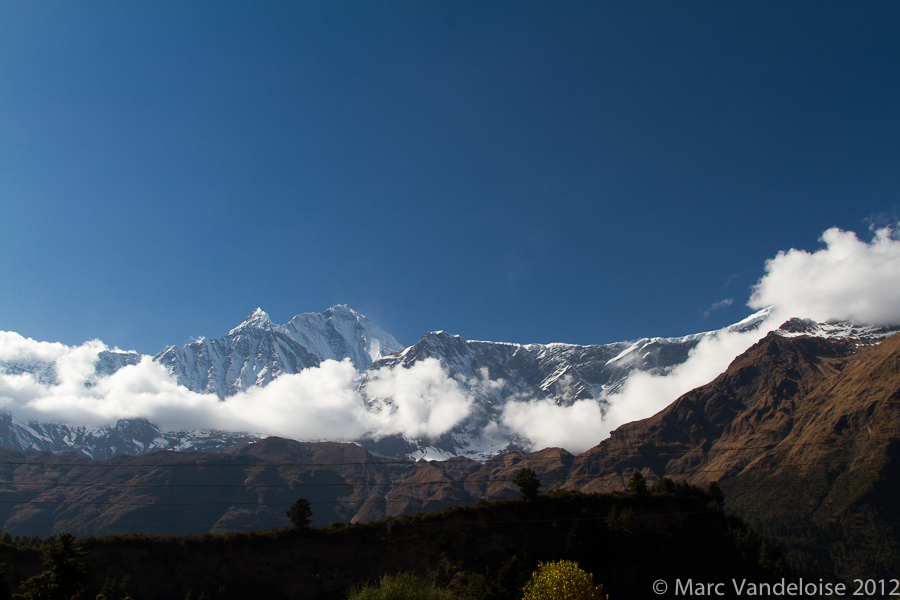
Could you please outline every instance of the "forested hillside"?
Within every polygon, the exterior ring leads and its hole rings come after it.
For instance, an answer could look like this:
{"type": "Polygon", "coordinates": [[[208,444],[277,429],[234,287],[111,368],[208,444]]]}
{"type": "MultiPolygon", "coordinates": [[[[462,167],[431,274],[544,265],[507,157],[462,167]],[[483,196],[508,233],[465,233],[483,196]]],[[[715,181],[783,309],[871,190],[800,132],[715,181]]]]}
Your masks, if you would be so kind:
{"type": "MultiPolygon", "coordinates": [[[[77,545],[85,550],[85,597],[93,597],[105,583],[127,581],[134,600],[183,598],[188,593],[222,599],[265,598],[341,599],[353,585],[376,581],[386,573],[413,572],[465,599],[520,598],[519,589],[540,561],[575,559],[614,598],[654,598],[651,586],[658,579],[690,578],[720,582],[736,576],[756,581],[777,581],[787,573],[775,550],[738,520],[725,515],[713,496],[698,488],[682,484],[667,491],[597,494],[557,491],[529,500],[498,501],[353,525],[339,523],[330,527],[237,534],[207,534],[199,536],[113,536],[83,539],[77,545]]],[[[36,575],[41,569],[38,549],[0,543],[6,585],[13,592],[24,578],[36,575]]]]}

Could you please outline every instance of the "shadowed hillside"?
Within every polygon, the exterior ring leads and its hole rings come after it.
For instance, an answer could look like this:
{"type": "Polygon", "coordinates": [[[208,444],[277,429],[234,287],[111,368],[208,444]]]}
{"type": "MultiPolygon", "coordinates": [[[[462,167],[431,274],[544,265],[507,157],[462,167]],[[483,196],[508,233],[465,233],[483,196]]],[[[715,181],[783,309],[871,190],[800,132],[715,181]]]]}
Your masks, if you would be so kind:
{"type": "MultiPolygon", "coordinates": [[[[513,595],[540,561],[573,559],[594,575],[614,598],[654,598],[650,585],[657,579],[692,578],[726,582],[731,576],[761,581],[779,580],[785,573],[772,549],[742,523],[725,515],[704,491],[690,486],[683,486],[671,493],[636,495],[555,492],[530,501],[517,500],[489,502],[363,524],[255,533],[177,537],[121,536],[84,539],[81,544],[88,552],[84,559],[89,572],[85,597],[92,597],[108,578],[129,578],[136,600],[183,598],[188,591],[224,599],[265,598],[341,599],[351,585],[378,580],[385,573],[416,572],[439,586],[454,590],[462,598],[489,598],[488,590],[503,584],[513,595]]],[[[40,570],[37,550],[0,544],[0,554],[7,583],[13,591],[21,579],[40,570]]]]}

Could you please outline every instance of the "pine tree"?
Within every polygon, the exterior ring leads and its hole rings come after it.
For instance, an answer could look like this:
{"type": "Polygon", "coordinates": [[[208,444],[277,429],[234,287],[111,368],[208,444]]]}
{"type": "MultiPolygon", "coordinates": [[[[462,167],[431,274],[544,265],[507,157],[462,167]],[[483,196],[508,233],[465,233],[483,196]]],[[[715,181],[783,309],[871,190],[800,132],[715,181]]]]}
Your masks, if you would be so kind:
{"type": "Polygon", "coordinates": [[[651,489],[651,493],[669,493],[674,494],[677,490],[675,482],[671,479],[667,477],[661,477],[654,483],[651,489]]]}
{"type": "Polygon", "coordinates": [[[523,468],[517,472],[514,482],[519,489],[521,496],[524,500],[532,500],[537,497],[541,484],[535,472],[529,468],[523,468]]]}
{"type": "Polygon", "coordinates": [[[647,494],[648,490],[647,484],[641,472],[636,470],[633,474],[628,485],[628,491],[632,492],[636,495],[641,496],[647,494]]]}
{"type": "Polygon", "coordinates": [[[489,585],[487,592],[484,596],[484,600],[517,600],[522,585],[521,562],[515,554],[511,559],[500,568],[495,579],[489,585]]]}
{"type": "Polygon", "coordinates": [[[298,498],[286,513],[286,515],[295,529],[308,528],[311,522],[312,510],[309,501],[304,498],[298,498]]]}

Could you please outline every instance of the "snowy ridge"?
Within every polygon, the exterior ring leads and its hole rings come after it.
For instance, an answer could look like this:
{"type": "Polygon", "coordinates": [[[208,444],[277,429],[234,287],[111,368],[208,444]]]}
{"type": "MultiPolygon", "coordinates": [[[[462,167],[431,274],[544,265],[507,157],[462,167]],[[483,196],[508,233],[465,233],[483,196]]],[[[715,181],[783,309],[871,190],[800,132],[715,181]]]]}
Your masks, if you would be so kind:
{"type": "Polygon", "coordinates": [[[580,400],[592,400],[605,407],[605,397],[620,387],[631,373],[641,371],[662,374],[686,360],[690,351],[711,332],[673,338],[647,338],[638,341],[586,346],[562,343],[540,344],[521,344],[466,340],[442,331],[428,333],[414,345],[397,354],[375,361],[365,376],[361,389],[365,392],[366,380],[377,369],[407,367],[427,359],[436,359],[474,401],[471,413],[466,419],[436,440],[413,440],[399,436],[359,442],[370,451],[384,456],[431,457],[457,455],[482,460],[506,451],[528,448],[530,443],[500,425],[504,408],[508,401],[532,401],[549,400],[560,406],[569,406],[580,400]]]}
{"type": "Polygon", "coordinates": [[[826,338],[836,338],[852,340],[858,345],[866,345],[876,343],[891,335],[900,331],[900,327],[894,326],[879,326],[861,325],[845,321],[839,321],[820,323],[808,319],[792,318],[780,326],[774,333],[784,337],[791,337],[808,336],[826,338]]]}
{"type": "Polygon", "coordinates": [[[85,457],[103,460],[122,454],[136,455],[157,450],[171,450],[223,451],[243,441],[260,439],[264,436],[250,434],[213,431],[198,431],[163,432],[156,425],[145,419],[134,419],[120,420],[113,426],[89,427],[50,423],[26,422],[13,415],[0,414],[0,445],[19,450],[32,450],[58,452],[72,452],[85,457]]]}
{"type": "Polygon", "coordinates": [[[182,385],[195,392],[212,393],[222,398],[256,386],[265,386],[281,374],[297,373],[304,369],[317,366],[323,361],[349,358],[358,370],[363,371],[382,356],[404,349],[397,340],[363,316],[343,304],[319,313],[307,313],[296,316],[285,325],[274,325],[268,314],[258,308],[225,336],[217,339],[202,339],[182,347],[169,346],[153,359],[166,366],[182,385]]]}
{"type": "Polygon", "coordinates": [[[766,307],[736,323],[726,328],[730,332],[737,332],[748,331],[756,329],[771,316],[774,307],[766,307]]]}
{"type": "Polygon", "coordinates": [[[345,305],[338,305],[320,313],[306,313],[296,316],[285,325],[275,327],[302,344],[321,360],[349,358],[359,371],[365,370],[376,360],[403,349],[396,339],[363,316],[345,305]]]}
{"type": "MultiPolygon", "coordinates": [[[[30,374],[38,384],[55,385],[59,383],[57,373],[57,360],[47,357],[26,357],[25,359],[0,361],[0,373],[8,375],[30,374]]],[[[99,351],[95,365],[93,379],[109,375],[125,366],[137,364],[143,356],[133,351],[123,351],[116,349],[99,351]]]]}
{"type": "MultiPolygon", "coordinates": [[[[361,445],[377,455],[395,458],[443,458],[463,455],[480,461],[510,450],[529,448],[530,442],[503,426],[504,407],[510,402],[548,401],[563,407],[590,400],[606,410],[606,398],[620,389],[634,372],[664,375],[684,362],[702,340],[722,334],[721,330],[668,338],[657,337],[595,345],[515,343],[469,340],[441,331],[429,332],[413,345],[403,349],[392,336],[343,304],[319,313],[300,314],[284,325],[276,325],[259,307],[221,339],[204,338],[182,347],[170,346],[152,359],[165,366],[181,384],[195,392],[213,394],[223,398],[243,390],[267,385],[282,374],[296,373],[327,360],[351,359],[360,373],[359,392],[367,399],[367,386],[381,369],[409,368],[424,360],[435,359],[472,402],[466,418],[437,438],[413,438],[397,435],[357,440],[361,445]]],[[[94,458],[106,458],[119,454],[139,454],[155,450],[223,450],[246,439],[259,439],[260,435],[214,431],[161,431],[154,423],[141,419],[120,420],[114,426],[90,427],[23,421],[14,416],[0,414],[0,444],[11,448],[74,452],[94,458]]],[[[859,344],[873,344],[899,329],[792,319],[775,332],[785,336],[809,335],[848,338],[859,344]]],[[[49,345],[44,353],[0,360],[0,373],[12,375],[29,374],[39,383],[54,384],[58,375],[55,356],[62,356],[66,347],[49,345]]],[[[143,357],[133,352],[106,349],[98,342],[94,376],[85,378],[85,386],[128,365],[137,364],[143,357]]],[[[733,332],[757,329],[772,313],[767,308],[723,330],[733,332]]]]}

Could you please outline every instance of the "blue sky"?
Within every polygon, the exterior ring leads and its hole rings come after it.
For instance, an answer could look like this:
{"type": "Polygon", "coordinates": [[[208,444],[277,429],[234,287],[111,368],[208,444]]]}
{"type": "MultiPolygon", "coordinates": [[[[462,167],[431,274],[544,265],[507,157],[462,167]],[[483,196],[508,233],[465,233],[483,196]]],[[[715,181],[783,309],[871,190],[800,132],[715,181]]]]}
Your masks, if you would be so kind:
{"type": "Polygon", "coordinates": [[[893,2],[563,2],[127,2],[9,2],[0,3],[0,328],[38,339],[76,344],[92,338],[149,354],[199,336],[218,337],[260,305],[278,322],[346,302],[410,345],[431,329],[494,341],[599,343],[657,335],[679,335],[721,327],[752,312],[745,304],[768,259],[791,247],[815,251],[824,230],[836,226],[870,239],[869,225],[897,225],[900,206],[900,4],[893,2]]]}

